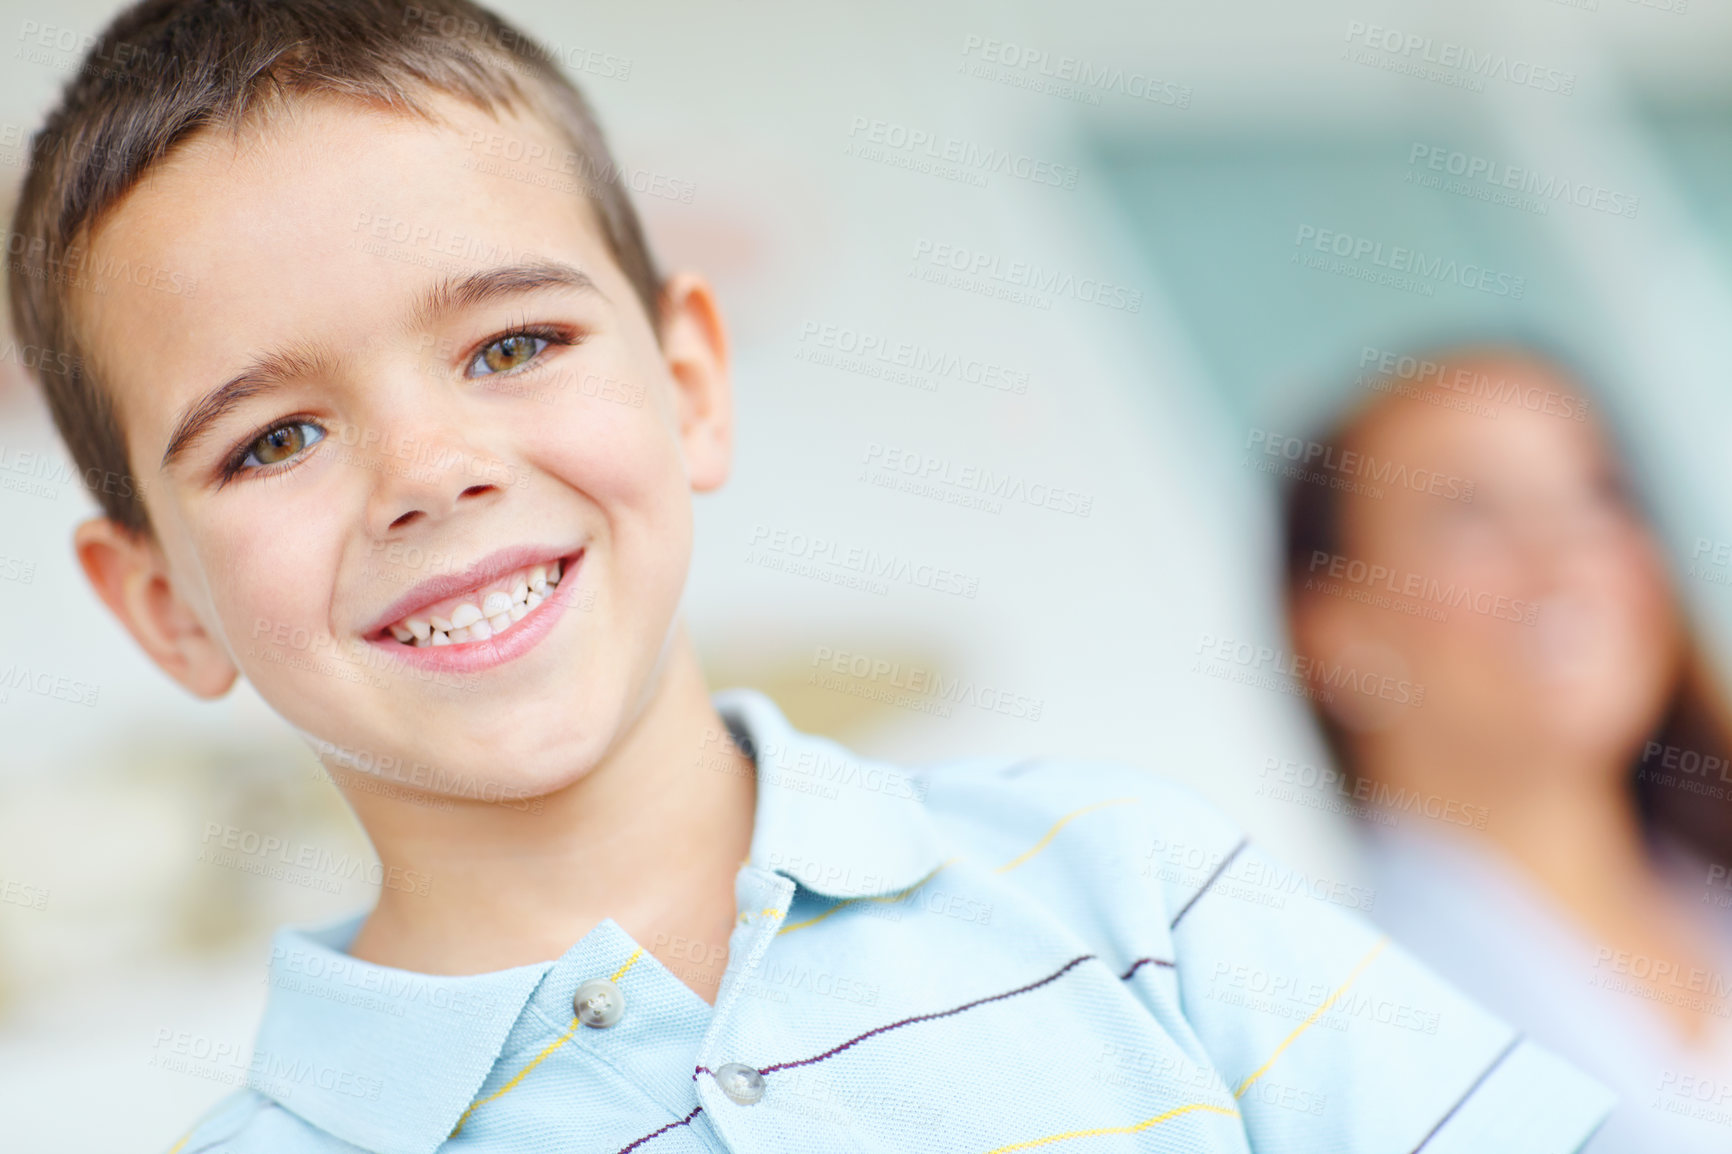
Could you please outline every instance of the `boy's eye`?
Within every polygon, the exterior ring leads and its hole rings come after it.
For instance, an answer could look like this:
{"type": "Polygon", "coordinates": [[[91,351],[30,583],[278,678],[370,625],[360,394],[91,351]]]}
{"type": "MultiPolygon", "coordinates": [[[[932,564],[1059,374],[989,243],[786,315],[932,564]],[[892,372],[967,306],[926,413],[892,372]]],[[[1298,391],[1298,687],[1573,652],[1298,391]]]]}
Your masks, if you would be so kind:
{"type": "Polygon", "coordinates": [[[291,421],[272,428],[252,442],[242,463],[243,467],[254,467],[274,465],[294,457],[324,438],[324,432],[318,426],[302,421],[291,421]]]}
{"type": "Polygon", "coordinates": [[[546,338],[526,333],[520,333],[494,340],[479,352],[470,366],[471,375],[484,375],[508,371],[520,367],[541,353],[550,343],[546,338]]]}

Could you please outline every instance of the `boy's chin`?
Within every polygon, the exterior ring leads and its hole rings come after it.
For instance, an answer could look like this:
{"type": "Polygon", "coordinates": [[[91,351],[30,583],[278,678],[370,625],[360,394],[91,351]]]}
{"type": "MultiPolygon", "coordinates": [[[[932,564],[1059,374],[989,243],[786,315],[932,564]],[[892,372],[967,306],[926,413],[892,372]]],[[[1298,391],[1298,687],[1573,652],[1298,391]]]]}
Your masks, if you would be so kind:
{"type": "Polygon", "coordinates": [[[313,740],[315,750],[357,751],[347,768],[426,795],[485,800],[547,796],[580,781],[605,759],[638,714],[623,687],[610,681],[594,686],[580,673],[539,679],[530,693],[457,694],[438,704],[390,694],[373,703],[373,709],[343,707],[344,728],[357,744],[313,740]]]}
{"type": "Polygon", "coordinates": [[[356,744],[311,739],[312,745],[339,785],[374,795],[445,798],[454,800],[509,803],[544,797],[578,782],[592,770],[605,753],[606,743],[574,741],[570,718],[559,732],[527,733],[520,724],[495,730],[419,728],[412,737],[376,735],[356,744]]]}

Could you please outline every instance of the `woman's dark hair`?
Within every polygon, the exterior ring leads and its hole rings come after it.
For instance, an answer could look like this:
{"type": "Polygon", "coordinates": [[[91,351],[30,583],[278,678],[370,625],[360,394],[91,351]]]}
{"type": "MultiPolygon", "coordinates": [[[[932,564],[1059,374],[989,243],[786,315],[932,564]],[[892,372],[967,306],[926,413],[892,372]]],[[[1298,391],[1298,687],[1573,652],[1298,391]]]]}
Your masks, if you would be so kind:
{"type": "MultiPolygon", "coordinates": [[[[1715,861],[1732,863],[1732,746],[1708,661],[1687,619],[1685,654],[1673,694],[1628,771],[1630,797],[1649,836],[1667,835],[1715,861]]],[[[1282,493],[1283,593],[1290,636],[1296,605],[1315,555],[1344,556],[1344,491],[1309,474],[1289,478],[1282,493]]],[[[1495,360],[1545,365],[1592,408],[1604,411],[1590,374],[1570,357],[1542,340],[1455,341],[1415,352],[1402,363],[1438,366],[1495,360]]],[[[1368,392],[1337,411],[1325,429],[1307,440],[1337,455],[1352,449],[1367,420],[1385,407],[1432,384],[1415,385],[1391,376],[1361,377],[1368,392]]],[[[1351,779],[1358,776],[1348,733],[1313,699],[1312,709],[1324,740],[1338,767],[1351,779]]],[[[1614,429],[1604,429],[1620,462],[1626,456],[1614,429]]],[[[1647,524],[1654,522],[1638,492],[1630,495],[1647,524]]]]}

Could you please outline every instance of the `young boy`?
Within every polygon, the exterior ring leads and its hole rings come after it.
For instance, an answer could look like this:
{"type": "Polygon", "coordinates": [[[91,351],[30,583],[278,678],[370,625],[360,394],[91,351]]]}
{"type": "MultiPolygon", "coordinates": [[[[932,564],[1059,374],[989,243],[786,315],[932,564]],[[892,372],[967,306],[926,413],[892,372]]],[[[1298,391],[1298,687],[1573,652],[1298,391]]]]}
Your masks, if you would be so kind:
{"type": "Polygon", "coordinates": [[[727,337],[711,288],[695,274],[658,277],[600,135],[578,95],[530,40],[463,0],[150,0],[115,20],[41,132],[18,209],[9,278],[19,340],[58,352],[43,380],[59,428],[86,475],[128,480],[99,488],[104,515],[79,527],[76,551],[97,593],[162,669],[199,697],[220,696],[242,675],[317,747],[385,867],[377,908],[340,926],[278,935],[249,1087],[218,1106],[175,1149],[205,1151],[960,1151],[1571,1151],[1607,1111],[1605,1093],[1451,991],[1188,796],[1134,771],[1053,761],[967,763],[911,774],[792,731],[768,699],[746,691],[709,697],[677,609],[691,554],[692,496],[723,484],[732,444],[727,337]]]}

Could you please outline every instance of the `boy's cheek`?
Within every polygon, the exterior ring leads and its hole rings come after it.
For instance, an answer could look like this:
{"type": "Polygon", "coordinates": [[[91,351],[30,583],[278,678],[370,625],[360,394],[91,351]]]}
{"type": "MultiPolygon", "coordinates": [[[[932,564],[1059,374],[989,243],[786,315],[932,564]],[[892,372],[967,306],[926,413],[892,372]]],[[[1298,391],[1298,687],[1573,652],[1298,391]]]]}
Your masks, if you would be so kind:
{"type": "Polygon", "coordinates": [[[598,371],[562,378],[556,403],[525,421],[520,435],[528,463],[603,506],[618,502],[635,505],[650,495],[675,488],[689,494],[678,440],[677,417],[661,411],[653,391],[630,378],[598,371]]]}
{"type": "MultiPolygon", "coordinates": [[[[218,601],[199,608],[196,614],[213,642],[224,644],[244,677],[263,693],[269,685],[300,696],[307,691],[292,688],[299,681],[315,690],[331,678],[318,673],[351,659],[350,646],[361,639],[334,634],[330,628],[336,589],[334,563],[314,547],[310,525],[298,541],[261,531],[232,534],[214,549],[209,541],[199,552],[198,567],[218,601]]],[[[387,590],[374,594],[380,609],[402,591],[386,596],[387,590]]]]}

